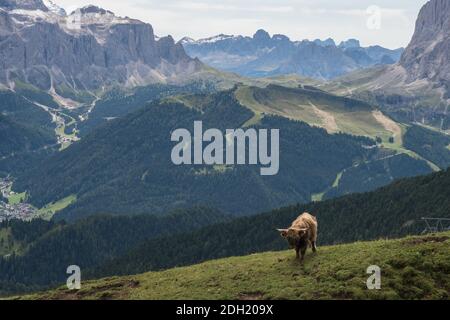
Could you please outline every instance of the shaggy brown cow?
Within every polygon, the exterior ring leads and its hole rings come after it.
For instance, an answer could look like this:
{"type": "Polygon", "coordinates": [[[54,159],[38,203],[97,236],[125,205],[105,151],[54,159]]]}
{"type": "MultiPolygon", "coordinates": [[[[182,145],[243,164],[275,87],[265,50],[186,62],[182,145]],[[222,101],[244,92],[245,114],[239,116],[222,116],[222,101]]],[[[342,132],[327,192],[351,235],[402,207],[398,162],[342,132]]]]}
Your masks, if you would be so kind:
{"type": "Polygon", "coordinates": [[[303,261],[308,245],[311,245],[313,252],[317,252],[316,251],[317,230],[318,226],[317,219],[309,213],[303,213],[293,222],[290,228],[286,229],[276,229],[280,232],[281,236],[287,240],[291,248],[295,248],[296,252],[296,257],[298,260],[299,256],[303,261]],[[299,254],[300,251],[301,257],[299,254]]]}

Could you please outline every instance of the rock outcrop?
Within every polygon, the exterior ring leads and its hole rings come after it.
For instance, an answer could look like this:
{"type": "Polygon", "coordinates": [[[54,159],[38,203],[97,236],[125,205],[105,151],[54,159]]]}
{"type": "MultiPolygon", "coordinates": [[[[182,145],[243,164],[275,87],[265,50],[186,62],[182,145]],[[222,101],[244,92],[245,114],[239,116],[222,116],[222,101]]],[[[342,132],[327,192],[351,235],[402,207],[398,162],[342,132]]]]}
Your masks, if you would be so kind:
{"type": "Polygon", "coordinates": [[[189,58],[180,44],[176,44],[170,36],[156,39],[151,25],[134,19],[118,17],[110,11],[94,6],[88,6],[77,10],[67,15],[63,10],[47,0],[48,7],[40,0],[0,0],[0,83],[12,86],[17,80],[31,84],[43,90],[75,91],[82,90],[93,90],[114,85],[138,86],[156,82],[175,82],[178,77],[183,77],[201,68],[201,64],[198,60],[189,58]]]}
{"type": "Polygon", "coordinates": [[[0,0],[0,7],[7,9],[17,9],[32,10],[36,10],[49,11],[49,10],[42,0],[0,0]]]}
{"type": "Polygon", "coordinates": [[[450,0],[431,0],[422,8],[416,23],[415,32],[409,45],[403,54],[399,64],[407,70],[407,81],[412,82],[417,80],[426,79],[435,83],[448,86],[450,82],[450,0]]]}

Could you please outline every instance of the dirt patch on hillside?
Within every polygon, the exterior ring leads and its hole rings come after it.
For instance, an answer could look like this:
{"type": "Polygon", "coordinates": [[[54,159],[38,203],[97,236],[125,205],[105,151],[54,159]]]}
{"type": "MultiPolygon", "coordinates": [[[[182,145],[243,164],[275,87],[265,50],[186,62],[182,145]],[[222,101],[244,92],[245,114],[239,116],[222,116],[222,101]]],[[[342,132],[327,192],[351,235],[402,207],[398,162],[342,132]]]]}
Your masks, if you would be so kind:
{"type": "Polygon", "coordinates": [[[238,296],[238,300],[251,301],[257,300],[261,300],[264,298],[264,294],[261,292],[249,292],[245,293],[240,293],[238,296]]]}
{"type": "Polygon", "coordinates": [[[126,298],[126,296],[130,289],[133,289],[139,286],[139,281],[132,279],[116,281],[106,282],[109,280],[105,279],[105,281],[101,285],[84,288],[82,283],[81,290],[74,290],[60,289],[54,292],[50,296],[48,295],[43,296],[39,299],[46,300],[81,300],[85,299],[106,300],[114,300],[126,298]]]}
{"type": "Polygon", "coordinates": [[[312,103],[310,101],[310,104],[317,116],[321,119],[323,127],[330,133],[334,133],[339,131],[339,128],[333,115],[327,112],[320,109],[312,103]]]}
{"type": "Polygon", "coordinates": [[[378,111],[373,111],[372,113],[377,122],[379,122],[385,129],[393,134],[394,139],[398,140],[402,138],[402,131],[400,126],[395,122],[391,119],[386,116],[380,111],[376,110],[378,111]]]}

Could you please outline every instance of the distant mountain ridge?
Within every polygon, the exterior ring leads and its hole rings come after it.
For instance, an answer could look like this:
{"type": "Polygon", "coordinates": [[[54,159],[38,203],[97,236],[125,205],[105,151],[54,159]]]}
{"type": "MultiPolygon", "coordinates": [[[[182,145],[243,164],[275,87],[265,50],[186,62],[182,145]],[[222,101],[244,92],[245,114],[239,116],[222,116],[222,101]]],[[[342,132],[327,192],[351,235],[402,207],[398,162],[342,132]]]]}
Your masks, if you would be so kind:
{"type": "Polygon", "coordinates": [[[258,30],[253,37],[236,36],[221,34],[210,38],[195,40],[188,38],[183,38],[180,42],[191,57],[196,57],[205,63],[224,71],[235,72],[243,76],[257,77],[290,74],[298,74],[304,76],[322,79],[330,79],[358,69],[383,64],[394,64],[400,59],[403,49],[390,50],[379,46],[361,47],[358,40],[350,39],[337,45],[333,39],[321,40],[317,39],[313,41],[306,40],[300,41],[291,41],[287,36],[280,34],[270,35],[266,30],[258,30]]]}
{"type": "Polygon", "coordinates": [[[174,42],[173,38],[169,36],[156,39],[151,25],[134,19],[118,17],[110,11],[91,5],[78,9],[67,15],[65,11],[50,1],[32,0],[0,0],[0,55],[2,63],[0,67],[0,83],[4,86],[14,88],[14,82],[19,81],[31,84],[43,90],[56,91],[62,95],[65,91],[98,90],[106,86],[118,85],[130,87],[152,83],[174,82],[199,70],[202,66],[199,61],[188,56],[181,45],[174,42]]]}

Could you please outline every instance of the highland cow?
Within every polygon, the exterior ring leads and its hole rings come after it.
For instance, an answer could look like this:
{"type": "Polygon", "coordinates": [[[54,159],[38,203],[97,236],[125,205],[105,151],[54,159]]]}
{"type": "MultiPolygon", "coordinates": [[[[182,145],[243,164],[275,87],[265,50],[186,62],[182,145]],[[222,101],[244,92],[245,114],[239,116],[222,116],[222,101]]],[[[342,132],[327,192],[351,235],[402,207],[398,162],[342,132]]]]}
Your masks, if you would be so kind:
{"type": "Polygon", "coordinates": [[[293,222],[290,228],[286,229],[276,229],[280,232],[281,236],[287,240],[291,248],[295,248],[296,254],[296,258],[303,260],[308,246],[309,244],[312,248],[312,252],[316,252],[317,231],[318,227],[317,219],[309,213],[303,213],[293,222]]]}

